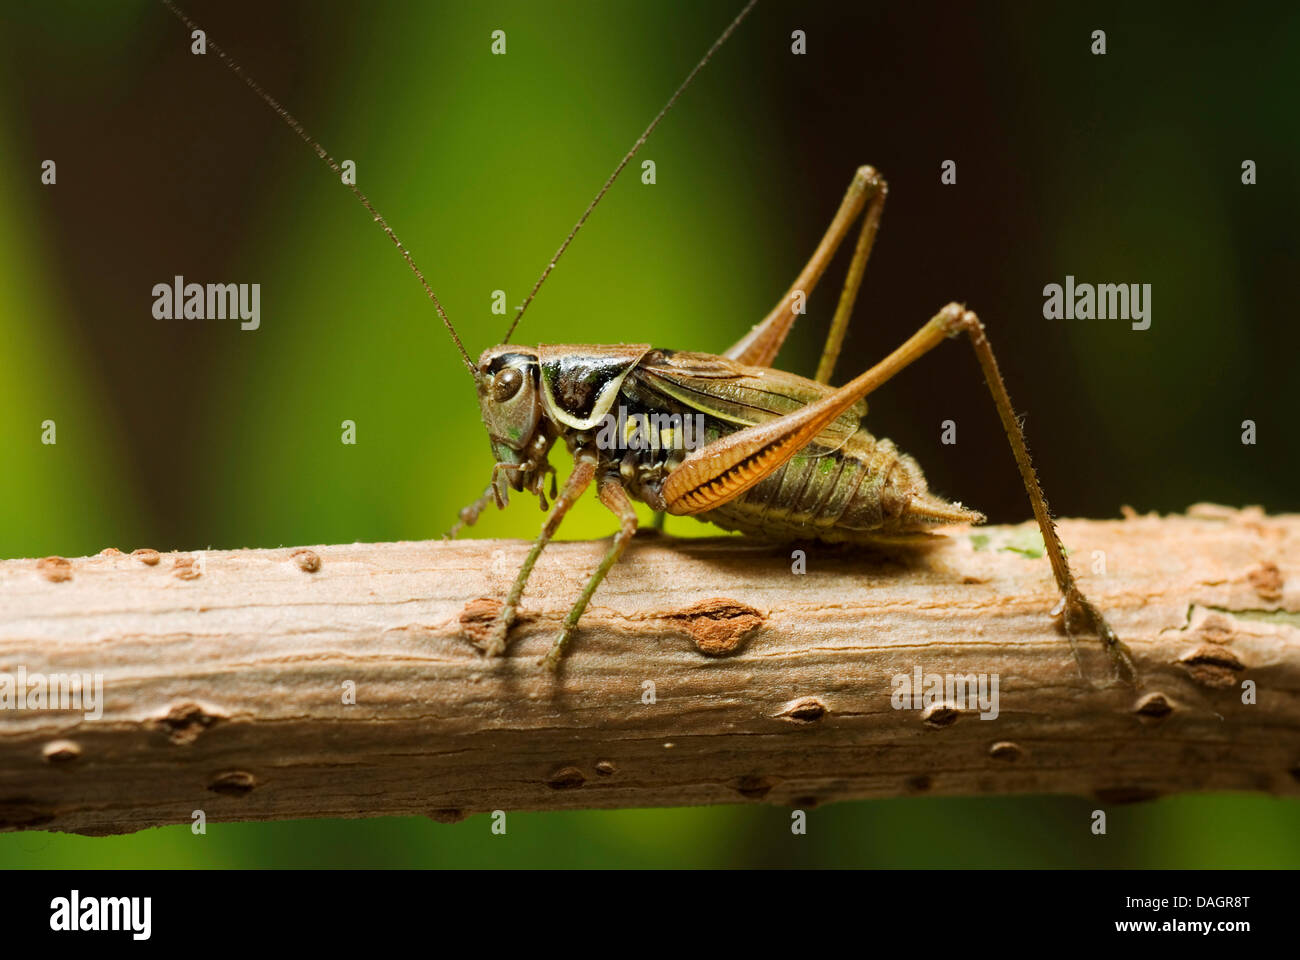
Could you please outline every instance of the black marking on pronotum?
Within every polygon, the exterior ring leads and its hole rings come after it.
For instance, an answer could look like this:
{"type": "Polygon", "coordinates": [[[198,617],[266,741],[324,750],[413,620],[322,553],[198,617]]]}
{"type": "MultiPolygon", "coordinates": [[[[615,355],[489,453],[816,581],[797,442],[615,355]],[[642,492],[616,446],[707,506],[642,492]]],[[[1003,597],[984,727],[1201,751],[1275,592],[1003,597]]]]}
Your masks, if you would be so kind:
{"type": "Polygon", "coordinates": [[[626,378],[649,349],[647,345],[596,349],[589,347],[579,350],[546,345],[541,348],[541,379],[548,403],[555,416],[568,427],[579,430],[588,430],[597,426],[603,417],[612,407],[626,378]]]}

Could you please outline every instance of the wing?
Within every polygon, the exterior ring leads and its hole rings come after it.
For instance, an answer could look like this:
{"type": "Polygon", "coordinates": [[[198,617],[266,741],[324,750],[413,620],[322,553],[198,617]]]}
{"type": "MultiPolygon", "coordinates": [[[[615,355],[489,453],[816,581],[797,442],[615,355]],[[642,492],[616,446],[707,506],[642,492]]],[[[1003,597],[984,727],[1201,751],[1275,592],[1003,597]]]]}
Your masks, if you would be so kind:
{"type": "MultiPolygon", "coordinates": [[[[719,355],[683,351],[653,350],[646,354],[631,375],[647,388],[664,394],[693,409],[742,428],[766,422],[798,410],[834,392],[835,388],[784,371],[746,365],[719,355]]],[[[855,404],[818,434],[815,442],[829,451],[839,449],[857,430],[868,409],[865,400],[855,404]]]]}

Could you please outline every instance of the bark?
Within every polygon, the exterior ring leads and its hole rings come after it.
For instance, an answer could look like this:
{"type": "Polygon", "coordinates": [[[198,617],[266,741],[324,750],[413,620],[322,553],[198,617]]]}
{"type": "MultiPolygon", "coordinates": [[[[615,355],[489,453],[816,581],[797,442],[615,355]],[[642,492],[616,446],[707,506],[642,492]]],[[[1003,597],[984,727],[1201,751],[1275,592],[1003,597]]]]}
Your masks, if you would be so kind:
{"type": "Polygon", "coordinates": [[[1201,506],[1182,516],[1060,523],[1082,584],[1135,654],[1142,686],[1119,684],[1094,638],[1080,637],[1082,675],[1052,610],[1058,599],[1033,526],[959,530],[928,553],[892,557],[808,545],[805,574],[794,573],[792,551],[745,541],[639,535],[597,593],[558,677],[537,663],[607,542],[555,543],[539,562],[507,657],[487,659],[475,648],[528,546],[520,541],[427,542],[172,554],[105,552],[90,558],[0,561],[0,697],[8,675],[11,698],[0,714],[0,826],[103,834],[189,821],[198,809],[211,821],[420,814],[448,820],[481,811],[769,802],[803,807],[850,798],[930,794],[1073,793],[1115,802],[1197,789],[1300,794],[1300,518],[1201,506]],[[12,696],[24,670],[28,698],[43,675],[99,674],[103,709],[15,709],[12,696]],[[923,676],[976,674],[998,679],[997,714],[946,688],[934,703],[897,703],[896,688],[919,669],[923,676]]]}

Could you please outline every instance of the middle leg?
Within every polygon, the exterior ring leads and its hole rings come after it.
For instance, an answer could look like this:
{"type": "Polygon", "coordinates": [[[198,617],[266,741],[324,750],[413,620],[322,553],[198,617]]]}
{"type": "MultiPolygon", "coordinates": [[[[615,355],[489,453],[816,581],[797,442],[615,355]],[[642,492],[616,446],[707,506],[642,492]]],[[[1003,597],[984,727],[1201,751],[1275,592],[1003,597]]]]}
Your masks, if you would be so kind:
{"type": "Polygon", "coordinates": [[[601,502],[620,518],[620,530],[616,532],[609,548],[566,617],[560,631],[542,662],[547,669],[554,672],[576,627],[592,596],[611,568],[618,560],[637,529],[638,521],[634,506],[616,475],[600,480],[598,492],[601,502]]]}
{"type": "Polygon", "coordinates": [[[575,455],[574,470],[563,487],[543,525],[540,533],[516,576],[505,602],[494,623],[492,631],[485,646],[487,656],[498,656],[504,652],[508,633],[516,618],[519,603],[530,575],[542,551],[551,540],[567,512],[590,483],[595,473],[596,457],[592,451],[582,450],[575,455]]]}

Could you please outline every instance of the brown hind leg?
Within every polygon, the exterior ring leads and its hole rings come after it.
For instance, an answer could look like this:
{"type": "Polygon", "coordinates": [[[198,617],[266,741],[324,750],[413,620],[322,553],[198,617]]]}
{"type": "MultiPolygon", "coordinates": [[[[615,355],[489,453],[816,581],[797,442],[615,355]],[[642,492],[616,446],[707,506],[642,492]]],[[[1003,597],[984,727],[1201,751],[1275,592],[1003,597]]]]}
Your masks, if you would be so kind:
{"type": "Polygon", "coordinates": [[[887,185],[873,168],[864,165],[856,171],[837,212],[812,257],[783,297],[764,319],[739,341],[726,351],[725,356],[752,366],[771,366],[794,323],[796,298],[809,296],[858,216],[865,210],[857,244],[815,378],[817,382],[828,383],[837,358],[877,231],[887,192],[887,185]]]}
{"type": "Polygon", "coordinates": [[[949,304],[885,359],[823,399],[777,419],[738,431],[693,452],[665,479],[662,496],[670,513],[688,515],[703,513],[737,497],[784,464],[841,413],[949,337],[968,334],[1005,431],[1043,538],[1045,549],[1063,600],[1061,609],[1073,653],[1079,659],[1073,633],[1079,628],[1094,632],[1101,638],[1117,672],[1129,683],[1138,682],[1131,655],[1093,603],[1079,590],[1031,463],[1020,424],[1015,415],[983,327],[976,314],[957,304],[949,304]]]}

